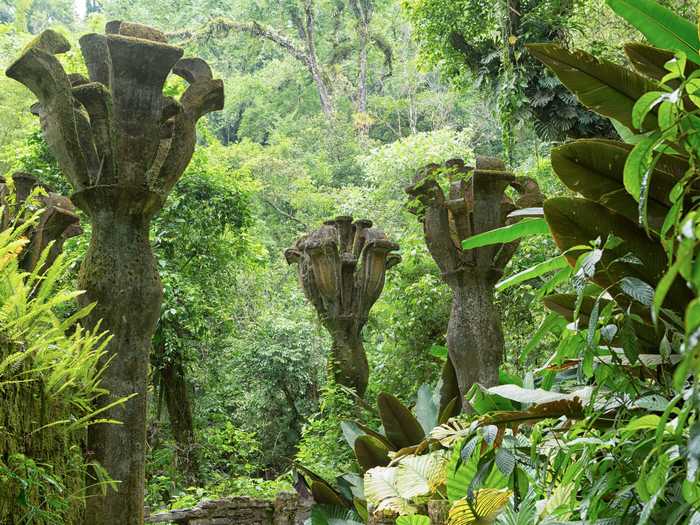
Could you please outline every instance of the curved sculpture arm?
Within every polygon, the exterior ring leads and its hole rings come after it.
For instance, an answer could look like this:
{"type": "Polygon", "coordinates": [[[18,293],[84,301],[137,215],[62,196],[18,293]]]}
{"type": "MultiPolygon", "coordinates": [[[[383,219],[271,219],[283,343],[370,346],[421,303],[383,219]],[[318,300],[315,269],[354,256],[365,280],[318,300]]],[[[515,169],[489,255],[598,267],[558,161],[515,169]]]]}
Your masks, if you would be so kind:
{"type": "Polygon", "coordinates": [[[84,148],[87,137],[79,133],[75,115],[76,111],[70,80],[59,61],[54,55],[67,52],[70,48],[69,42],[55,31],[47,30],[40,35],[27,46],[24,52],[7,70],[6,75],[23,84],[34,93],[40,104],[39,112],[46,139],[62,168],[66,173],[75,189],[79,191],[90,184],[91,173],[96,173],[100,166],[89,164],[84,148]]]}
{"type": "Polygon", "coordinates": [[[159,192],[169,192],[180,177],[189,163],[194,152],[196,140],[196,124],[201,117],[211,112],[223,109],[224,105],[224,96],[223,81],[213,78],[210,68],[203,60],[196,58],[186,58],[178,61],[172,71],[191,83],[181,98],[180,103],[183,110],[173,117],[172,131],[165,144],[161,143],[161,148],[164,153],[156,175],[155,169],[150,172],[155,176],[155,183],[152,190],[159,192]]]}
{"type": "Polygon", "coordinates": [[[444,194],[434,177],[435,173],[441,166],[431,165],[424,169],[418,174],[416,182],[405,190],[410,196],[417,200],[420,206],[416,208],[412,206],[411,211],[419,217],[423,223],[427,247],[443,274],[447,276],[458,272],[462,266],[461,249],[455,242],[451,234],[449,210],[444,194]]]}

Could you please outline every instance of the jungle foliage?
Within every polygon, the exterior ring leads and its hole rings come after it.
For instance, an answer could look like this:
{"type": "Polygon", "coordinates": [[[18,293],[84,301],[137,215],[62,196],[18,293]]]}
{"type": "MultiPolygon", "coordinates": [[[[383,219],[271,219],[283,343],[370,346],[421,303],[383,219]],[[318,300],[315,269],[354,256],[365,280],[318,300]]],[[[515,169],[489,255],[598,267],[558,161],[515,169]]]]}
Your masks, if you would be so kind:
{"type": "MultiPolygon", "coordinates": [[[[106,20],[130,20],[160,28],[190,56],[201,56],[224,82],[225,108],[199,121],[194,159],[150,228],[150,240],[165,292],[150,357],[146,504],[152,509],[190,507],[202,499],[244,494],[267,498],[294,488],[315,498],[310,525],[366,524],[376,512],[402,525],[427,525],[440,514],[449,525],[593,523],[690,524],[700,523],[699,306],[697,161],[700,150],[700,45],[696,0],[356,0],[203,0],[105,1],[0,0],[0,68],[4,70],[38,32],[52,27],[73,44],[85,32],[102,32],[106,20]],[[467,387],[463,412],[455,369],[448,355],[452,291],[426,244],[425,231],[405,193],[431,165],[431,180],[449,201],[451,183],[473,188],[478,156],[503,158],[506,171],[536,184],[545,201],[506,210],[494,230],[461,237],[453,219],[447,236],[456,252],[497,254],[510,245],[518,250],[490,281],[488,295],[501,320],[503,361],[491,384],[467,387]],[[370,374],[364,396],[335,381],[327,360],[333,343],[284,258],[284,249],[336,216],[370,217],[400,248],[401,262],[390,270],[362,334],[370,374]]],[[[100,385],[105,336],[80,326],[88,311],[77,304],[77,270],[87,250],[92,228],[80,211],[82,233],[66,241],[57,263],[33,272],[20,269],[18,257],[41,200],[0,237],[0,523],[78,523],[84,504],[84,477],[110,491],[111,479],[82,451],[98,398],[107,394],[100,385]],[[18,406],[30,406],[39,419],[19,419],[18,406]]],[[[32,98],[16,83],[0,75],[0,176],[23,171],[67,196],[71,191],[29,108],[32,98]]],[[[85,71],[79,53],[72,51],[59,58],[68,71],[85,71]]],[[[164,93],[179,98],[186,84],[169,77],[164,93]]],[[[516,186],[499,192],[498,202],[514,204],[520,196],[516,186]]]]}

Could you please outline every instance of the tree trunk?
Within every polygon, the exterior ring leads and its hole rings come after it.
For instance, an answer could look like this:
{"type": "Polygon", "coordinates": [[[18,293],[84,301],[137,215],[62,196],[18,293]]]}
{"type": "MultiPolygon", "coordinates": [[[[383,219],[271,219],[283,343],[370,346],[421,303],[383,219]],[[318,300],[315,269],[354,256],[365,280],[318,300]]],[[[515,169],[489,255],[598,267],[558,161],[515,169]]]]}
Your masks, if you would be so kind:
{"type": "Polygon", "coordinates": [[[185,475],[188,486],[192,486],[197,483],[199,476],[199,464],[196,445],[191,404],[187,382],[181,360],[178,356],[173,360],[166,361],[162,366],[161,373],[163,384],[165,401],[167,406],[171,430],[177,446],[176,451],[181,470],[185,475]]]}
{"type": "Polygon", "coordinates": [[[106,351],[111,358],[108,373],[103,376],[102,386],[110,392],[108,398],[101,401],[102,406],[135,393],[131,399],[103,413],[98,417],[119,420],[122,424],[95,424],[88,431],[88,446],[93,459],[99,462],[115,480],[120,482],[116,491],[108,490],[106,497],[99,497],[101,487],[93,487],[88,498],[85,523],[89,525],[142,525],[144,517],[144,481],[146,430],[146,390],[151,340],[159,317],[162,289],[149,241],[150,217],[142,211],[154,207],[149,204],[158,200],[155,194],[111,186],[97,186],[78,193],[72,199],[90,216],[93,227],[91,242],[79,274],[79,286],[87,292],[82,297],[82,304],[98,303],[87,320],[92,329],[101,322],[100,329],[111,331],[112,338],[106,351]]]}
{"type": "Polygon", "coordinates": [[[362,339],[361,332],[352,326],[330,328],[333,337],[332,354],[332,370],[337,383],[355,389],[358,396],[363,397],[368,384],[369,367],[362,339]]]}
{"type": "Polygon", "coordinates": [[[450,284],[454,294],[447,339],[449,354],[455,368],[464,407],[468,408],[465,396],[475,382],[487,387],[498,385],[499,380],[498,371],[503,359],[504,347],[504,339],[501,327],[500,315],[494,303],[494,281],[475,272],[471,274],[464,272],[457,282],[450,284]]]}

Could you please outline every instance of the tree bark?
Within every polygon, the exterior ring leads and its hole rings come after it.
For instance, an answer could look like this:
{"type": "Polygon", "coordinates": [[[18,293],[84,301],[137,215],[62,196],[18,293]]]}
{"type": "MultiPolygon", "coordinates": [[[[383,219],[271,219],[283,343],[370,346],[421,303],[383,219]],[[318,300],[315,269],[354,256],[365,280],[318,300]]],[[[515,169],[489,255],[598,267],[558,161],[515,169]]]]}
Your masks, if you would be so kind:
{"type": "Polygon", "coordinates": [[[90,216],[93,227],[90,245],[79,274],[79,286],[87,292],[80,298],[83,304],[97,303],[87,320],[90,327],[100,326],[111,331],[112,338],[107,349],[109,373],[104,375],[101,385],[111,393],[100,402],[101,406],[135,394],[127,401],[102,413],[100,417],[120,421],[121,425],[95,424],[88,431],[88,447],[93,459],[99,462],[119,484],[116,491],[108,490],[105,496],[101,496],[101,487],[91,487],[87,504],[85,524],[90,525],[142,525],[144,517],[144,485],[146,426],[146,391],[150,346],[160,312],[162,288],[149,241],[150,216],[142,212],[152,207],[147,203],[160,201],[155,194],[110,186],[97,186],[76,193],[73,201],[90,216]]]}
{"type": "Polygon", "coordinates": [[[369,371],[369,366],[364,347],[360,330],[348,323],[348,325],[329,327],[333,339],[332,350],[332,370],[337,383],[354,389],[361,398],[364,394],[368,385],[369,371]]]}
{"type": "Polygon", "coordinates": [[[473,384],[478,383],[486,387],[497,386],[499,381],[499,368],[502,362],[504,350],[504,339],[502,331],[500,315],[494,303],[494,281],[476,272],[471,273],[467,269],[456,283],[450,283],[454,296],[448,330],[447,340],[449,354],[456,371],[461,396],[465,410],[467,406],[466,395],[473,384]]]}

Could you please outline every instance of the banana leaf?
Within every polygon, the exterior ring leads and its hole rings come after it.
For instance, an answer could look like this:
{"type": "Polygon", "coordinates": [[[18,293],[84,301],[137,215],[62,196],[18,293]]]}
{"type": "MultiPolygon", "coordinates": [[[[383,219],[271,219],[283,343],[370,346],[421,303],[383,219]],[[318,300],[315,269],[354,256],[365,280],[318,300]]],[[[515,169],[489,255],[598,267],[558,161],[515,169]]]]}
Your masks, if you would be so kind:
{"type": "MultiPolygon", "coordinates": [[[[577,96],[581,103],[596,113],[615,119],[631,129],[636,129],[632,121],[632,111],[635,104],[642,95],[658,88],[653,82],[633,71],[609,61],[597,59],[591,55],[582,51],[572,52],[556,44],[528,44],[527,48],[531,54],[551,69],[565,86],[577,96]]],[[[658,128],[656,114],[651,112],[643,123],[646,131],[658,128]]]]}
{"type": "Polygon", "coordinates": [[[407,407],[406,407],[395,397],[387,393],[381,393],[378,397],[378,403],[380,415],[386,435],[390,442],[398,448],[403,448],[415,445],[421,442],[425,437],[425,433],[420,424],[407,407]]]}
{"type": "MultiPolygon", "coordinates": [[[[577,246],[585,245],[598,238],[604,240],[613,235],[623,241],[616,246],[605,250],[597,271],[592,280],[601,287],[607,288],[618,283],[624,278],[636,278],[653,287],[657,285],[665,273],[667,265],[667,257],[660,243],[648,237],[643,229],[622,215],[614,212],[601,204],[584,199],[564,198],[549,199],[545,204],[545,215],[555,241],[562,252],[566,252],[570,265],[575,266],[577,261],[577,254],[567,251],[577,246]],[[629,254],[634,255],[642,264],[636,264],[621,260],[629,254]]],[[[679,283],[675,283],[669,292],[665,305],[677,311],[684,311],[685,307],[690,299],[690,293],[679,283]]]]}
{"type": "Polygon", "coordinates": [[[379,466],[386,466],[390,463],[389,450],[380,440],[368,435],[362,435],[357,438],[355,442],[354,450],[357,460],[364,472],[372,468],[379,466]]]}

